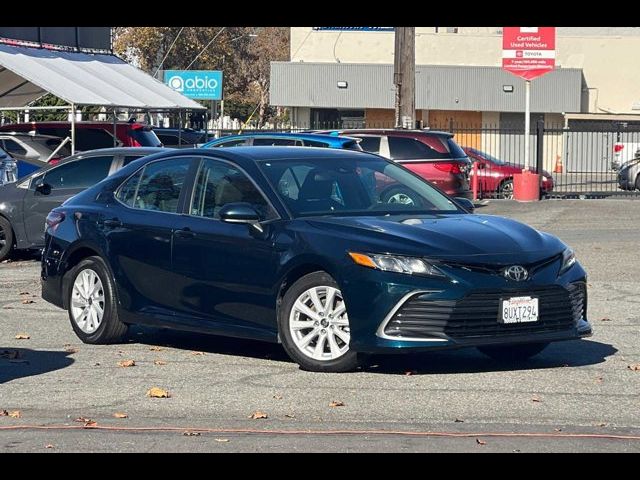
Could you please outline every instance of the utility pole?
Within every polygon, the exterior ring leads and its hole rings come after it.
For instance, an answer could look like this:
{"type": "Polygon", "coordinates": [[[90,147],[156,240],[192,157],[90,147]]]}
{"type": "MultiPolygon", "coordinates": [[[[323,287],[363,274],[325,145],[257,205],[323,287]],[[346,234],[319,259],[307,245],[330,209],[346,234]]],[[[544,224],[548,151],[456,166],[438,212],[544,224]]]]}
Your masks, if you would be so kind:
{"type": "Polygon", "coordinates": [[[415,128],[415,27],[395,27],[394,73],[394,83],[396,91],[395,102],[395,128],[415,128]]]}

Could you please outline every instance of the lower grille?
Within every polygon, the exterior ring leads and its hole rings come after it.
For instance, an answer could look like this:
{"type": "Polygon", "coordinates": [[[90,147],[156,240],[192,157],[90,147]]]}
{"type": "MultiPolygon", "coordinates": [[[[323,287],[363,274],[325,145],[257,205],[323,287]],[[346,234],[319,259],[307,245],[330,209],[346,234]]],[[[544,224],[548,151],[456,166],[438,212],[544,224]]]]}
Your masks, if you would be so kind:
{"type": "Polygon", "coordinates": [[[386,325],[384,332],[387,336],[402,338],[420,338],[431,337],[435,334],[445,334],[455,339],[503,336],[562,331],[575,326],[580,318],[584,317],[586,306],[586,287],[584,283],[575,283],[566,288],[559,286],[537,287],[526,290],[476,290],[460,300],[421,300],[419,294],[407,300],[386,325]],[[523,295],[539,297],[539,321],[534,324],[528,323],[504,324],[498,322],[500,300],[510,297],[523,295]]]}

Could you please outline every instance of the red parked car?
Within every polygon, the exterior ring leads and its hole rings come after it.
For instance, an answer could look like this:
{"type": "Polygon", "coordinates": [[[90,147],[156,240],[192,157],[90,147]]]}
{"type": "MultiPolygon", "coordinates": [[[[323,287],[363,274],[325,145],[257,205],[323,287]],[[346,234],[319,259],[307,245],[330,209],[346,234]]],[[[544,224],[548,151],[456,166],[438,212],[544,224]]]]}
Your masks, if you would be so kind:
{"type": "MultiPolygon", "coordinates": [[[[104,122],[82,121],[75,124],[76,134],[76,151],[85,151],[103,148],[124,147],[160,147],[162,144],[150,126],[137,122],[116,122],[115,129],[116,140],[114,143],[114,122],[104,122]]],[[[0,131],[25,132],[34,132],[38,134],[47,135],[63,138],[71,137],[71,123],[64,121],[47,121],[43,122],[34,122],[15,124],[7,124],[0,127],[0,131]]]]}
{"type": "MultiPolygon", "coordinates": [[[[489,197],[509,199],[513,199],[513,175],[517,173],[521,173],[524,168],[523,165],[508,163],[498,159],[487,153],[470,147],[461,147],[472,161],[477,164],[477,168],[479,181],[478,186],[479,196],[486,198],[489,197]]],[[[541,189],[543,194],[553,191],[554,183],[552,175],[548,172],[543,170],[542,175],[542,182],[541,189]]],[[[473,178],[473,167],[470,172],[470,177],[473,178]]]]}
{"type": "MultiPolygon", "coordinates": [[[[452,197],[462,197],[471,199],[472,195],[470,190],[468,173],[471,163],[464,151],[455,143],[452,133],[426,130],[382,129],[358,129],[321,132],[316,133],[330,133],[344,135],[361,139],[360,145],[364,151],[375,153],[398,162],[418,175],[434,184],[452,197]]],[[[401,192],[393,192],[387,201],[405,203],[409,201],[401,192]]]]}

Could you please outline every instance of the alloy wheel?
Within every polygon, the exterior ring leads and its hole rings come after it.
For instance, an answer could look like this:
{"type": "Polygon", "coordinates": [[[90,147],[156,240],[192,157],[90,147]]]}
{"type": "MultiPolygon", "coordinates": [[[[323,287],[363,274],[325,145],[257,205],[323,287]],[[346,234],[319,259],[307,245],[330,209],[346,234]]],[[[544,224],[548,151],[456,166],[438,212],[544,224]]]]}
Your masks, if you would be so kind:
{"type": "Polygon", "coordinates": [[[414,205],[414,202],[412,198],[406,194],[402,193],[397,193],[388,198],[387,203],[392,204],[414,205]]]}
{"type": "Polygon", "coordinates": [[[91,334],[97,330],[102,322],[104,316],[105,302],[105,297],[103,285],[97,273],[91,269],[84,269],[79,272],[74,282],[72,291],[71,302],[71,314],[73,319],[76,324],[84,333],[91,334]]]}
{"type": "Polygon", "coordinates": [[[345,303],[340,290],[329,286],[317,286],[309,289],[302,293],[296,300],[291,311],[289,319],[289,328],[291,336],[298,350],[308,357],[316,360],[325,361],[335,360],[349,351],[350,329],[345,303]]]}
{"type": "Polygon", "coordinates": [[[509,181],[503,184],[501,188],[501,197],[504,199],[513,199],[513,182],[509,181]]]}

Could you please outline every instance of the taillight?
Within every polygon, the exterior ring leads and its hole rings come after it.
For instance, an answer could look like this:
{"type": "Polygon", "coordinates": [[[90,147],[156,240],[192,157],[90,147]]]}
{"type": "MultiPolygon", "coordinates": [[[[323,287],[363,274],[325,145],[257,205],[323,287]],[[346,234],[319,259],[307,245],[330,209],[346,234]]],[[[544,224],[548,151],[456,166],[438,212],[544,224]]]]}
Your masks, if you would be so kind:
{"type": "Polygon", "coordinates": [[[55,232],[59,225],[63,222],[65,218],[65,214],[61,212],[51,211],[46,218],[46,224],[48,228],[55,232]]]}
{"type": "Polygon", "coordinates": [[[62,157],[53,157],[55,158],[51,158],[48,162],[48,164],[53,165],[57,165],[62,159],[62,157]]]}
{"type": "Polygon", "coordinates": [[[434,165],[437,170],[452,174],[462,174],[462,170],[459,162],[448,162],[446,163],[437,163],[434,165]]]}
{"type": "Polygon", "coordinates": [[[622,144],[615,144],[614,147],[614,153],[618,153],[622,151],[624,149],[624,145],[622,144]]]}

